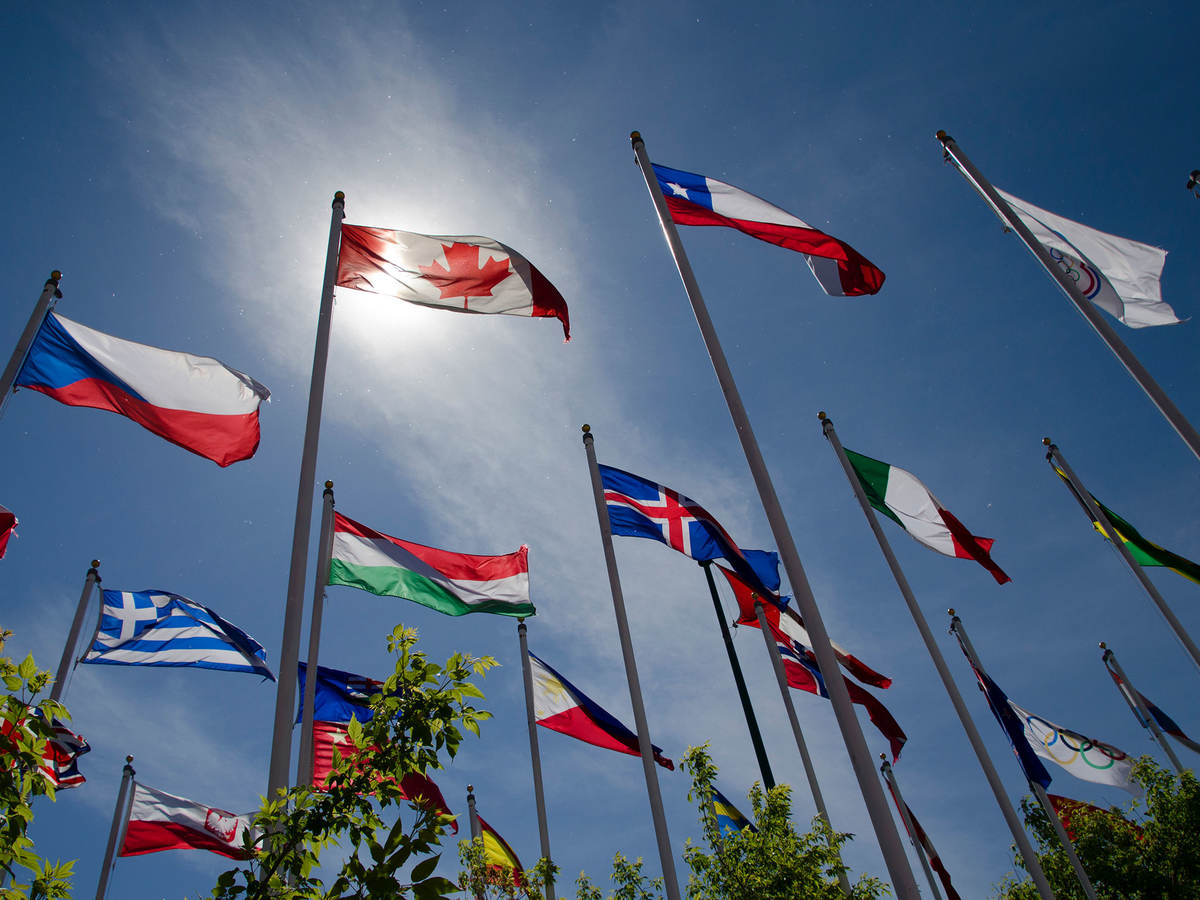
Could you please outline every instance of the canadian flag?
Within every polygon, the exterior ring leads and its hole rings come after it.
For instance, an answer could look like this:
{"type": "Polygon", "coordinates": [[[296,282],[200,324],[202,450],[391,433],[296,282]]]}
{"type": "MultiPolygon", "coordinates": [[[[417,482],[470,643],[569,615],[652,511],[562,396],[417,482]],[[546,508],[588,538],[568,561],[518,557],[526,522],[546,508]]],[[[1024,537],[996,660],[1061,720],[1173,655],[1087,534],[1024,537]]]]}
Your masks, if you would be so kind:
{"type": "Polygon", "coordinates": [[[202,849],[235,859],[248,859],[254,854],[245,850],[244,834],[258,835],[251,825],[251,814],[237,815],[183,798],[165,793],[135,782],[124,840],[118,855],[129,856],[173,849],[202,849]]]}

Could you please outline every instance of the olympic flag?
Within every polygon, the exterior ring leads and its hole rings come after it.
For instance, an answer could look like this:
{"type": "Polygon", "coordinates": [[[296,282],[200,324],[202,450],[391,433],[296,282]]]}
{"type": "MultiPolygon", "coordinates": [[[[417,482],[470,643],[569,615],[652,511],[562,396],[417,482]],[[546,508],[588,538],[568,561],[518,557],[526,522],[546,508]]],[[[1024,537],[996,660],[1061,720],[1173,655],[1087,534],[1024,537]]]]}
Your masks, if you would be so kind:
{"type": "Polygon", "coordinates": [[[1025,710],[1009,699],[1009,704],[1024,726],[1025,737],[1036,754],[1042,758],[1055,763],[1073,775],[1083,780],[1114,786],[1139,796],[1144,793],[1141,787],[1132,781],[1133,759],[1117,748],[1056,725],[1043,718],[1025,710]]]}

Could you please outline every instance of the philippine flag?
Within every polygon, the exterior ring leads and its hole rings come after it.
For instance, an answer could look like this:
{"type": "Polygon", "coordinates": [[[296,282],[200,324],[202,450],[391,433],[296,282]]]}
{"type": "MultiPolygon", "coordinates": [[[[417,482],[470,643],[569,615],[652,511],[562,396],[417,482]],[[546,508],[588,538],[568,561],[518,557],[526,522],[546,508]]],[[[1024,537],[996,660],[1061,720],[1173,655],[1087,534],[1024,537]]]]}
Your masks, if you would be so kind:
{"type": "Polygon", "coordinates": [[[853,296],[878,293],[885,279],[884,273],[847,243],[825,233],[759,197],[726,183],[701,175],[654,164],[653,169],[674,221],[679,225],[720,226],[730,227],[759,239],[804,254],[810,268],[825,292],[831,296],[853,296]]]}
{"type": "MultiPolygon", "coordinates": [[[[537,724],[594,745],[635,756],[640,755],[637,736],[610,714],[576,688],[556,671],[533,654],[529,653],[533,686],[535,714],[537,724]]],[[[663,756],[660,747],[653,746],[654,760],[668,770],[674,770],[673,761],[663,756]]]]}
{"type": "Polygon", "coordinates": [[[110,336],[52,313],[47,316],[32,345],[14,384],[42,392],[64,404],[113,411],[128,417],[150,431],[221,466],[252,457],[260,441],[258,406],[271,395],[268,389],[250,377],[212,358],[161,349],[110,336]]]}

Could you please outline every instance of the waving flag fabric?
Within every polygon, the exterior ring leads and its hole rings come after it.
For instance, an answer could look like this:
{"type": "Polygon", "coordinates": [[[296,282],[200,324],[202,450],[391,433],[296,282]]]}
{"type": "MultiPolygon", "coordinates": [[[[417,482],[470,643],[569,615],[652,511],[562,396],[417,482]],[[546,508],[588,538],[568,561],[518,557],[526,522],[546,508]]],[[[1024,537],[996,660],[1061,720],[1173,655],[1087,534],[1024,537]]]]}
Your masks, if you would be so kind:
{"type": "Polygon", "coordinates": [[[1054,762],[1079,779],[1121,788],[1138,797],[1145,791],[1132,780],[1133,759],[1119,749],[1057,725],[1020,707],[1010,699],[1008,703],[1022,725],[1025,739],[1039,757],[1054,762]]]}
{"type": "MultiPolygon", "coordinates": [[[[640,755],[637,736],[621,723],[533,653],[529,653],[533,685],[535,714],[537,724],[600,747],[635,756],[640,755]]],[[[673,760],[663,756],[660,747],[652,746],[655,762],[669,770],[674,770],[673,760]]]]}
{"type": "Polygon", "coordinates": [[[82,662],[114,665],[189,666],[257,674],[276,680],[266,663],[266,653],[261,644],[211,610],[183,596],[164,591],[148,590],[139,592],[104,590],[101,623],[93,643],[82,662]]]}
{"type": "Polygon", "coordinates": [[[715,518],[696,502],[676,491],[631,473],[606,465],[599,467],[613,535],[641,537],[659,541],[696,560],[723,559],[747,582],[774,593],[779,587],[778,558],[776,553],[763,551],[742,551],[715,518]]]}
{"type": "Polygon", "coordinates": [[[336,285],[399,298],[416,304],[464,312],[558,318],[569,340],[568,306],[557,290],[528,260],[513,249],[490,238],[475,236],[434,236],[380,228],[343,224],[336,285]]]}
{"type": "Polygon", "coordinates": [[[727,799],[723,793],[714,788],[711,797],[714,813],[717,821],[718,831],[723,838],[739,833],[743,830],[748,829],[752,832],[757,832],[756,827],[727,799]]]}
{"type": "Polygon", "coordinates": [[[973,536],[952,513],[944,508],[923,483],[909,472],[847,449],[846,454],[872,507],[898,524],[918,542],[946,556],[974,559],[990,572],[997,583],[1003,584],[1012,580],[991,560],[990,553],[994,540],[973,536]]]}
{"type": "Polygon", "coordinates": [[[480,827],[485,863],[489,868],[502,872],[511,872],[514,884],[519,886],[521,882],[519,875],[524,871],[515,852],[498,832],[480,816],[475,814],[480,827]]]}
{"type": "Polygon", "coordinates": [[[1200,744],[1188,737],[1172,718],[1144,695],[1126,682],[1111,664],[1107,651],[1103,658],[1106,668],[1114,682],[1127,700],[1143,728],[1149,728],[1149,724],[1141,715],[1136,702],[1138,699],[1154,719],[1159,728],[1165,733],[1170,735],[1186,747],[1194,752],[1200,753],[1200,744]]]}
{"type": "MultiPolygon", "coordinates": [[[[318,665],[316,690],[314,696],[314,720],[347,723],[354,717],[361,723],[372,720],[374,712],[370,707],[371,696],[381,692],[382,682],[351,673],[318,665]]],[[[298,706],[296,724],[301,723],[303,699],[306,691],[307,665],[303,662],[298,662],[298,706]]]]}
{"type": "Polygon", "coordinates": [[[254,855],[244,850],[244,834],[255,835],[251,813],[237,815],[148,787],[135,781],[124,839],[119,851],[118,856],[130,856],[175,849],[195,849],[206,850],[233,859],[249,859],[254,855]]]}
{"type": "Polygon", "coordinates": [[[1167,254],[1165,250],[1126,238],[1108,234],[1042,209],[1003,191],[999,191],[1039,242],[1044,246],[1057,263],[1076,283],[1084,297],[1132,328],[1180,323],[1173,309],[1161,297],[1160,278],[1167,254]]]}
{"type": "Polygon", "coordinates": [[[1113,826],[1122,826],[1131,830],[1138,835],[1142,835],[1142,828],[1113,811],[1104,809],[1085,802],[1054,794],[1047,795],[1067,834],[1069,840],[1075,841],[1077,837],[1071,823],[1081,815],[1086,816],[1096,815],[1103,816],[1113,826]]]}
{"type": "MultiPolygon", "coordinates": [[[[765,619],[778,637],[785,637],[805,646],[811,646],[811,641],[800,616],[776,596],[773,602],[763,603],[765,619]]],[[[732,572],[718,565],[733,591],[739,610],[739,617],[736,621],[736,625],[748,625],[755,628],[759,627],[755,608],[755,601],[759,594],[732,572]]],[[[889,688],[893,680],[873,669],[838,644],[831,641],[836,656],[843,669],[861,682],[884,689],[889,688]]]]}
{"type": "MultiPolygon", "coordinates": [[[[90,751],[90,745],[56,718],[52,725],[53,736],[46,739],[42,752],[42,760],[38,768],[45,780],[57,790],[79,786],[86,780],[78,768],[78,757],[90,751]]],[[[10,742],[14,727],[25,733],[24,738],[33,737],[33,730],[28,719],[21,719],[16,726],[9,719],[0,719],[0,747],[8,755],[15,753],[14,742],[10,742]]],[[[40,710],[35,708],[31,712],[40,719],[42,715],[40,710]]]]}
{"type": "Polygon", "coordinates": [[[158,436],[224,466],[253,456],[259,444],[259,406],[271,393],[252,378],[212,358],[165,350],[117,338],[49,313],[40,328],[14,384],[39,391],[67,405],[103,409],[124,415],[158,436]]]}
{"type": "MultiPolygon", "coordinates": [[[[934,846],[912,810],[905,802],[903,809],[912,825],[912,830],[916,832],[909,835],[919,842],[932,869],[937,875],[947,894],[947,900],[962,900],[952,883],[950,876],[934,846]]],[[[900,809],[900,801],[895,792],[891,780],[886,780],[889,791],[898,810],[900,809]]]]}
{"type": "Polygon", "coordinates": [[[512,553],[499,556],[483,556],[440,550],[388,536],[335,512],[333,549],[328,583],[358,588],[379,595],[403,598],[451,616],[482,612],[519,617],[533,616],[536,611],[529,598],[528,548],[524,546],[512,553]]]}
{"type": "Polygon", "coordinates": [[[18,523],[16,516],[11,511],[0,505],[0,560],[5,556],[10,537],[15,533],[15,529],[18,523]]]}
{"type": "Polygon", "coordinates": [[[848,244],[825,233],[768,202],[741,189],[709,177],[654,164],[653,169],[673,219],[679,225],[726,226],[772,244],[803,253],[810,268],[825,292],[832,296],[853,296],[878,293],[883,283],[885,274],[848,244]]]}

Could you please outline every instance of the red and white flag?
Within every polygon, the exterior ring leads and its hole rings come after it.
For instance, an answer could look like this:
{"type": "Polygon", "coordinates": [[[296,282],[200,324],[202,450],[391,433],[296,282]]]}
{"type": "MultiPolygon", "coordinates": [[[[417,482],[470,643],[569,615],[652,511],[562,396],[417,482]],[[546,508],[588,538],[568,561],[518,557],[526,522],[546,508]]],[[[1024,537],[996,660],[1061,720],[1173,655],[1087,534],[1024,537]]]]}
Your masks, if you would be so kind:
{"type": "Polygon", "coordinates": [[[117,855],[130,856],[174,849],[195,849],[206,850],[234,859],[248,859],[253,855],[244,849],[244,834],[256,834],[251,824],[252,814],[238,815],[147,787],[135,782],[124,840],[117,855]]]}
{"type": "Polygon", "coordinates": [[[18,521],[14,513],[0,505],[0,559],[3,558],[6,552],[9,539],[15,532],[18,521]]]}
{"type": "Polygon", "coordinates": [[[426,235],[395,230],[343,224],[336,286],[391,296],[417,304],[471,313],[516,315],[530,317],[556,317],[561,321],[565,337],[569,340],[568,308],[559,291],[524,257],[508,246],[486,237],[426,235]]]}

